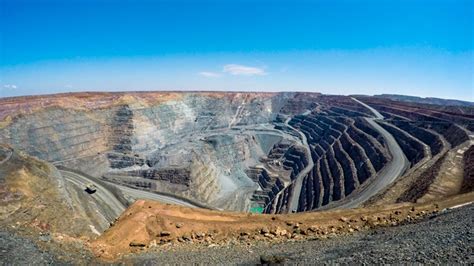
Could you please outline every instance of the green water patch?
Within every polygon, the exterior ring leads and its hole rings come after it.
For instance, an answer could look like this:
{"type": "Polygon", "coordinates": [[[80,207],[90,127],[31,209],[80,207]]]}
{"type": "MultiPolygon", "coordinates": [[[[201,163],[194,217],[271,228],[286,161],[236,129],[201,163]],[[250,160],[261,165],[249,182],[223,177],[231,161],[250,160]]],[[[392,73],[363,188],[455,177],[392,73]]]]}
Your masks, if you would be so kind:
{"type": "Polygon", "coordinates": [[[264,208],[259,206],[258,207],[254,207],[250,208],[250,212],[253,213],[263,213],[264,208]]]}

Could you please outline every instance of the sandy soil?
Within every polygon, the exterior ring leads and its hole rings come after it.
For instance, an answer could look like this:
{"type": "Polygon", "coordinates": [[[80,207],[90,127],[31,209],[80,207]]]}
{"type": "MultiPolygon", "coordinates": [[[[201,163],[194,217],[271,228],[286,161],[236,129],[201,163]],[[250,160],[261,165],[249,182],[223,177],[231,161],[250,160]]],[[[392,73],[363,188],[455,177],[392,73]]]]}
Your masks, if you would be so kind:
{"type": "Polygon", "coordinates": [[[290,239],[301,240],[324,238],[329,236],[349,234],[382,226],[393,226],[417,220],[451,206],[474,201],[474,193],[469,193],[433,203],[427,204],[398,204],[361,209],[303,213],[287,215],[260,215],[239,213],[221,212],[199,209],[192,209],[141,200],[132,205],[117,221],[114,225],[100,237],[89,244],[95,255],[103,259],[110,260],[119,259],[122,255],[151,249],[162,246],[169,247],[177,247],[192,244],[200,244],[210,246],[217,245],[240,244],[244,245],[255,242],[282,242],[290,239]]]}
{"type": "Polygon", "coordinates": [[[438,199],[457,194],[460,192],[463,179],[463,165],[464,167],[463,158],[465,152],[470,146],[474,144],[474,141],[467,141],[455,149],[449,151],[441,167],[441,171],[433,183],[428,189],[427,193],[417,201],[421,203],[428,202],[433,200],[438,199]]]}

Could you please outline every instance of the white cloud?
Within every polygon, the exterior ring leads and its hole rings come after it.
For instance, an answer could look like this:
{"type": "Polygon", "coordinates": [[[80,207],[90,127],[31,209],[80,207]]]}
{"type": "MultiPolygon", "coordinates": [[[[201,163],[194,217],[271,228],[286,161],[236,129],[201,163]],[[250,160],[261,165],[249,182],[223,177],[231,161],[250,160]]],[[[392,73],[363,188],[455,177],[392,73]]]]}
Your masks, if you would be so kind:
{"type": "Polygon", "coordinates": [[[264,69],[260,68],[247,66],[235,64],[228,64],[223,67],[223,71],[224,73],[228,73],[232,75],[244,75],[248,76],[259,75],[265,75],[267,74],[264,69]]]}
{"type": "Polygon", "coordinates": [[[11,84],[6,84],[2,86],[5,88],[8,89],[17,89],[17,85],[11,84]]]}
{"type": "Polygon", "coordinates": [[[211,78],[216,77],[220,77],[220,74],[218,73],[212,72],[208,72],[204,71],[206,72],[201,72],[198,74],[205,77],[209,77],[211,78]]]}

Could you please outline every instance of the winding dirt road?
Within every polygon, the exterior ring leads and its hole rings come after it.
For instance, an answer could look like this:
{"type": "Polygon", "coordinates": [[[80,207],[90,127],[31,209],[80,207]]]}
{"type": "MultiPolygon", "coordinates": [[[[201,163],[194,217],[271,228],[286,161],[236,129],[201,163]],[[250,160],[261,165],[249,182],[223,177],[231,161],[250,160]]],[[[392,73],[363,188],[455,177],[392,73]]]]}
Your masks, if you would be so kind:
{"type": "Polygon", "coordinates": [[[285,121],[286,126],[290,128],[299,134],[306,152],[308,160],[308,164],[303,170],[299,172],[297,176],[293,182],[294,187],[293,188],[293,193],[288,206],[288,211],[290,212],[298,209],[298,205],[301,192],[302,183],[305,176],[313,169],[314,165],[309,145],[305,134],[293,127],[288,124],[290,118],[285,121]]]}
{"type": "Polygon", "coordinates": [[[97,191],[92,194],[87,194],[99,203],[100,211],[105,217],[110,217],[108,220],[113,217],[115,218],[119,216],[126,208],[109,190],[95,181],[71,171],[63,170],[59,170],[61,174],[65,180],[74,184],[84,190],[88,184],[93,184],[97,187],[97,191]]]}
{"type": "Polygon", "coordinates": [[[378,124],[375,120],[385,118],[378,111],[366,104],[354,98],[352,99],[370,110],[374,114],[375,118],[366,118],[367,122],[376,130],[380,133],[385,140],[388,148],[392,156],[392,160],[382,169],[372,181],[368,182],[367,186],[363,187],[359,193],[354,193],[347,197],[342,204],[337,204],[337,202],[331,205],[337,208],[353,208],[357,207],[387,187],[403,174],[408,167],[409,163],[405,155],[395,139],[392,135],[378,124]]]}
{"type": "Polygon", "coordinates": [[[162,195],[155,193],[132,188],[115,184],[110,184],[118,188],[122,193],[131,197],[135,199],[136,200],[141,199],[154,200],[163,203],[178,205],[192,208],[196,208],[200,207],[192,204],[192,203],[176,198],[169,196],[162,195]]]}
{"type": "MultiPolygon", "coordinates": [[[[61,169],[63,170],[59,170],[64,178],[69,181],[74,183],[79,186],[85,188],[87,184],[92,183],[97,187],[97,191],[93,194],[90,195],[95,198],[112,210],[113,214],[118,217],[126,208],[116,197],[114,194],[94,180],[78,173],[61,169]]],[[[155,193],[132,188],[115,184],[109,183],[110,185],[115,187],[120,190],[123,194],[136,200],[139,199],[145,199],[158,201],[164,203],[179,205],[194,208],[200,207],[189,202],[170,196],[163,195],[155,193]]],[[[108,211],[110,216],[110,211],[108,211]]]]}

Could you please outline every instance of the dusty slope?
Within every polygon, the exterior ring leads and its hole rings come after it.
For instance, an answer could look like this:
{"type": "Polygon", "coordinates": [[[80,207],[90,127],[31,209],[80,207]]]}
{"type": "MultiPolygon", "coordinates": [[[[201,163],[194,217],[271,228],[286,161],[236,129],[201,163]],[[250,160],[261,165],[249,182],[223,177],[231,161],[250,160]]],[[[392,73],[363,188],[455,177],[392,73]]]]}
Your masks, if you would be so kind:
{"type": "Polygon", "coordinates": [[[82,217],[75,216],[69,201],[65,196],[65,188],[63,180],[57,177],[57,170],[49,164],[26,155],[22,153],[13,152],[11,158],[3,164],[0,170],[0,220],[2,225],[15,224],[20,227],[25,226],[35,227],[39,230],[43,231],[60,232],[69,232],[77,236],[87,236],[85,222],[82,217]]]}
{"type": "Polygon", "coordinates": [[[381,226],[394,226],[399,224],[416,220],[450,206],[457,205],[461,203],[474,201],[474,193],[469,193],[435,203],[419,205],[405,204],[390,205],[383,207],[296,214],[292,215],[258,215],[212,211],[160,204],[155,202],[141,200],[132,205],[118,220],[115,224],[100,237],[91,243],[92,251],[99,257],[110,260],[118,259],[123,254],[149,249],[161,249],[161,245],[184,246],[190,243],[208,245],[247,244],[261,241],[282,242],[291,239],[301,240],[325,238],[331,235],[342,235],[381,226]]]}
{"type": "Polygon", "coordinates": [[[131,255],[124,258],[125,263],[142,264],[149,263],[162,264],[185,264],[190,262],[207,265],[221,264],[225,265],[244,264],[255,264],[282,261],[289,264],[318,265],[323,264],[362,265],[399,264],[416,264],[420,263],[448,265],[453,264],[473,264],[472,247],[474,233],[473,228],[474,205],[473,204],[424,219],[419,222],[395,227],[388,227],[320,241],[304,241],[277,243],[261,243],[250,246],[241,246],[205,247],[197,248],[193,247],[178,249],[164,249],[156,251],[131,255]]]}
{"type": "MultiPolygon", "coordinates": [[[[14,252],[24,251],[41,252],[41,250],[48,250],[65,256],[64,262],[81,260],[85,257],[92,257],[84,245],[90,238],[95,236],[89,226],[92,222],[86,217],[79,215],[74,210],[65,194],[65,187],[63,181],[58,176],[57,170],[51,165],[21,153],[13,152],[9,158],[3,162],[0,168],[0,219],[1,237],[4,242],[1,246],[5,248],[21,244],[21,248],[14,252]]],[[[36,261],[41,262],[42,258],[28,260],[10,261],[10,263],[32,263],[36,261]]],[[[0,151],[9,150],[4,147],[0,151]]],[[[46,262],[50,260],[45,257],[46,262]]],[[[3,258],[0,262],[4,262],[3,258]]]]}

